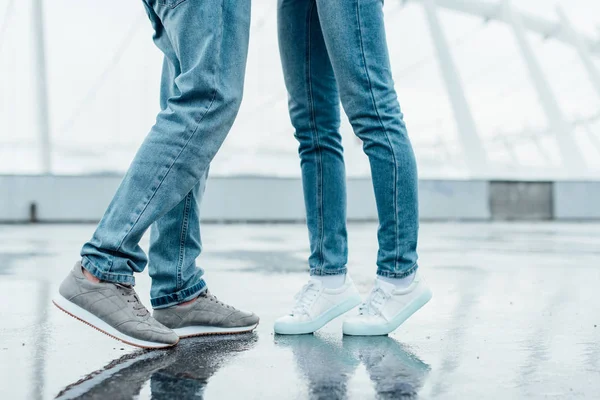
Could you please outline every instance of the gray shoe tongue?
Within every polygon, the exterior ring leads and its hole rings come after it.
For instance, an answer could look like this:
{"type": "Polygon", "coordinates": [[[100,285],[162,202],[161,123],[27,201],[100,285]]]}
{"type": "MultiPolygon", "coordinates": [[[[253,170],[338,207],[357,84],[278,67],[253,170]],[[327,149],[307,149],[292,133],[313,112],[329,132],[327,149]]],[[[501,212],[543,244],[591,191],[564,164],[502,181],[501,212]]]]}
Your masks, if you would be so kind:
{"type": "Polygon", "coordinates": [[[201,294],[197,297],[202,297],[207,299],[211,299],[215,302],[221,305],[226,308],[233,310],[238,311],[235,307],[229,305],[221,301],[215,296],[210,293],[208,289],[201,294]]]}
{"type": "Polygon", "coordinates": [[[114,283],[115,286],[125,289],[129,291],[132,291],[133,289],[134,288],[130,285],[119,283],[114,283]]]}

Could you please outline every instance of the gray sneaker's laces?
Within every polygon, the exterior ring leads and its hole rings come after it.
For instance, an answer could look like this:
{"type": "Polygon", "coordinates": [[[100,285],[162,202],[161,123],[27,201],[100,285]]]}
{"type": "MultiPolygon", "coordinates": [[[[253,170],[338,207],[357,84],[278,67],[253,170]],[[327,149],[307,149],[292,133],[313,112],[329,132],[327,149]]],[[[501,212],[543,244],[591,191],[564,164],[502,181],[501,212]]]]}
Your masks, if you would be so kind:
{"type": "Polygon", "coordinates": [[[222,302],[223,301],[218,300],[216,296],[212,295],[207,289],[204,293],[200,294],[199,298],[200,297],[204,297],[211,301],[215,302],[220,305],[227,308],[227,309],[231,309],[236,310],[235,308],[222,302]]]}
{"type": "Polygon", "coordinates": [[[142,304],[134,290],[130,287],[123,286],[118,284],[116,284],[117,289],[121,292],[122,296],[125,296],[127,303],[131,303],[136,316],[141,317],[149,316],[149,312],[143,304],[142,304]]]}

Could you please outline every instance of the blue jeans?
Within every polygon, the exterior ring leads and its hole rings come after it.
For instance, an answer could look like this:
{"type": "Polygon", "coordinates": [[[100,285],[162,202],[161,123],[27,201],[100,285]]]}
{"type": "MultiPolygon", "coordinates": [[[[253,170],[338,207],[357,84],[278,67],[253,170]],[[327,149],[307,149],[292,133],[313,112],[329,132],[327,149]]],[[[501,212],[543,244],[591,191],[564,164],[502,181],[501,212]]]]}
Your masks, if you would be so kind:
{"type": "Polygon", "coordinates": [[[250,25],[250,0],[144,0],[145,7],[155,31],[154,37],[155,45],[165,54],[161,87],[161,109],[154,125],[140,148],[91,240],[84,245],[81,252],[83,265],[91,273],[102,280],[134,285],[134,272],[143,272],[148,260],[138,242],[152,225],[149,272],[152,278],[151,303],[154,308],[163,308],[191,299],[206,289],[202,269],[198,268],[195,261],[201,250],[198,202],[202,194],[210,163],[226,137],[236,117],[242,98],[250,25]]]}
{"type": "Polygon", "coordinates": [[[377,273],[382,276],[401,278],[414,272],[417,268],[418,213],[417,184],[417,169],[414,155],[394,88],[385,35],[382,0],[278,0],[279,46],[289,100],[290,117],[298,140],[311,252],[309,262],[312,275],[345,274],[347,261],[346,198],[345,173],[340,127],[340,100],[356,134],[361,140],[370,164],[379,220],[378,237],[377,273]]]}

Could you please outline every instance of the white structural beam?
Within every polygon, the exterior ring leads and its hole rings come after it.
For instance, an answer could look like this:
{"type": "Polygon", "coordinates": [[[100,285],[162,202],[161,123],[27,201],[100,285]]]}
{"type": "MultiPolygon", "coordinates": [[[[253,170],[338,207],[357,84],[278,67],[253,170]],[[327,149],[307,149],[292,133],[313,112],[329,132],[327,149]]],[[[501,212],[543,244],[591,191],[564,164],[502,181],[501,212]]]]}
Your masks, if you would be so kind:
{"type": "MultiPolygon", "coordinates": [[[[493,2],[476,0],[436,0],[437,5],[442,8],[466,14],[483,18],[487,20],[494,20],[508,23],[509,22],[506,16],[502,11],[502,3],[498,1],[493,2]]],[[[563,30],[561,22],[552,21],[522,12],[517,12],[520,18],[523,26],[526,30],[539,34],[545,37],[550,37],[561,42],[571,45],[572,41],[568,33],[563,30]]],[[[581,39],[582,44],[593,55],[600,57],[600,38],[591,38],[578,32],[577,36],[581,39]]],[[[403,0],[405,3],[410,2],[423,2],[426,0],[403,0]]]]}
{"type": "Polygon", "coordinates": [[[600,153],[600,141],[588,125],[584,125],[584,128],[587,134],[590,141],[594,146],[599,153],[600,153]]]}
{"type": "Polygon", "coordinates": [[[436,0],[423,0],[423,3],[430,29],[435,48],[437,53],[441,71],[446,87],[457,125],[459,138],[461,144],[464,152],[466,162],[470,172],[474,174],[480,173],[486,169],[487,165],[487,159],[484,147],[478,134],[475,121],[473,117],[464,92],[462,82],[457,68],[452,57],[449,46],[438,18],[436,0]]]}
{"type": "Polygon", "coordinates": [[[559,16],[563,30],[570,40],[572,45],[575,47],[588,73],[591,82],[600,97],[600,73],[596,67],[592,58],[590,50],[578,32],[576,32],[565,13],[561,7],[557,7],[557,12],[559,16]]]}
{"type": "Polygon", "coordinates": [[[32,16],[33,38],[33,59],[34,61],[32,66],[34,75],[35,94],[37,102],[35,111],[36,121],[39,139],[39,148],[42,173],[47,174],[51,173],[51,164],[52,166],[49,115],[46,63],[44,32],[43,0],[32,0],[32,16]]]}
{"type": "Polygon", "coordinates": [[[532,138],[532,140],[538,150],[539,153],[546,163],[549,165],[552,163],[552,159],[544,147],[539,136],[537,136],[532,138]]]}
{"type": "Polygon", "coordinates": [[[511,0],[503,0],[503,14],[508,23],[512,28],[519,48],[529,71],[531,79],[538,94],[540,103],[547,117],[551,129],[554,133],[558,142],[564,165],[571,174],[584,172],[585,164],[581,153],[573,138],[572,132],[572,128],[565,118],[539,62],[536,57],[530,44],[526,37],[526,31],[520,14],[514,12],[511,6],[511,0]]]}

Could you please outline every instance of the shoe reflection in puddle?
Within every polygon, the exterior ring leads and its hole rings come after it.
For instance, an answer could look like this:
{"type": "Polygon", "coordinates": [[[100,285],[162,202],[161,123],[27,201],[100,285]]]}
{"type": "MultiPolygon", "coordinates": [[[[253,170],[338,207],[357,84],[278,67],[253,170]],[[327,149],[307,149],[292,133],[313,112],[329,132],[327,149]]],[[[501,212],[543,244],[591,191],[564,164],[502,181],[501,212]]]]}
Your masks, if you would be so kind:
{"type": "Polygon", "coordinates": [[[418,392],[423,386],[430,371],[430,366],[422,361],[406,349],[404,345],[387,336],[362,337],[358,336],[343,336],[343,347],[357,357],[364,365],[374,385],[379,399],[386,399],[411,398],[417,396],[418,392]]]}
{"type": "Polygon", "coordinates": [[[295,361],[300,372],[308,382],[309,399],[342,399],[347,397],[347,384],[359,363],[358,359],[340,345],[342,344],[315,334],[308,334],[304,335],[275,335],[275,346],[288,348],[293,352],[295,361]]]}
{"type": "Polygon", "coordinates": [[[237,354],[252,348],[257,343],[257,335],[252,333],[229,336],[219,336],[189,339],[182,341],[172,349],[162,351],[138,352],[126,355],[110,363],[103,368],[68,386],[57,395],[57,399],[71,399],[79,397],[117,399],[137,399],[141,389],[148,380],[153,399],[180,399],[201,398],[210,377],[214,374],[237,354]]]}
{"type": "Polygon", "coordinates": [[[377,398],[384,399],[413,398],[423,386],[430,369],[429,365],[424,363],[397,341],[387,336],[368,337],[352,336],[344,336],[342,342],[322,337],[317,334],[288,336],[277,335],[274,342],[277,346],[289,348],[293,352],[297,367],[308,383],[309,399],[343,399],[347,397],[348,382],[360,362],[364,365],[377,393],[377,398]]]}

